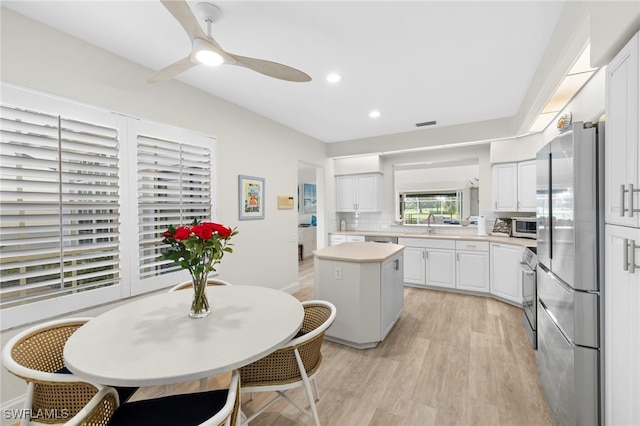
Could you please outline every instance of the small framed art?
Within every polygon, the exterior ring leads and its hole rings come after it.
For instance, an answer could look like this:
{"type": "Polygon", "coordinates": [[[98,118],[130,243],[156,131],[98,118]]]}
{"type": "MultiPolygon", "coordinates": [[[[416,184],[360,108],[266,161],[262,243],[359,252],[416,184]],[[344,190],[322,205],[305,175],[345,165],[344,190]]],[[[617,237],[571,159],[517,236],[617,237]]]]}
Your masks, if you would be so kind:
{"type": "Polygon", "coordinates": [[[239,175],[239,220],[264,219],[265,207],[265,179],[263,178],[241,175],[239,175]]]}

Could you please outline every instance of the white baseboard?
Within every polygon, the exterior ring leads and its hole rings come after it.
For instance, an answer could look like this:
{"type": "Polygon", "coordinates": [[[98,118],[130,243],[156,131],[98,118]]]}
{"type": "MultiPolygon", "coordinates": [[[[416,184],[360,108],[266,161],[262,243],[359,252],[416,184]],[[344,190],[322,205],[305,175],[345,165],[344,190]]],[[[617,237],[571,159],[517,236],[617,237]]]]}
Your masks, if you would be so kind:
{"type": "Polygon", "coordinates": [[[23,408],[26,397],[26,393],[10,400],[0,403],[0,426],[7,426],[15,424],[20,420],[18,418],[14,418],[11,414],[12,410],[19,410],[23,408]]]}

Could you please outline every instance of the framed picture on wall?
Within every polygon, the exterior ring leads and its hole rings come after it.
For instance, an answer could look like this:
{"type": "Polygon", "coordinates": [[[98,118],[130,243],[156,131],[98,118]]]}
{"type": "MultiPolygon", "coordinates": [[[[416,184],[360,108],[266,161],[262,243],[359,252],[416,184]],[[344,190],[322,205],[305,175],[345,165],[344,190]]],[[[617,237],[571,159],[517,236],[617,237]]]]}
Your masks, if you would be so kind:
{"type": "Polygon", "coordinates": [[[316,184],[309,184],[305,183],[303,186],[303,213],[316,213],[317,209],[316,204],[317,204],[316,191],[316,184]]]}
{"type": "Polygon", "coordinates": [[[264,219],[265,207],[265,200],[264,196],[265,192],[265,179],[263,178],[239,175],[239,220],[264,219]]]}

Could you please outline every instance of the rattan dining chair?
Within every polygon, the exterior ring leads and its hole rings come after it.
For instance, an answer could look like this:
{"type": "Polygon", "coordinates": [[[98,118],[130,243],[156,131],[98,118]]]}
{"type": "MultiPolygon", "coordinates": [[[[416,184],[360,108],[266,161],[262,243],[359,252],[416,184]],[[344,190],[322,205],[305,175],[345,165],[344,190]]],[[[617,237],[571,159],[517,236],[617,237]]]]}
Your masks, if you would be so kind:
{"type": "Polygon", "coordinates": [[[25,412],[21,424],[28,424],[32,421],[50,424],[63,424],[83,410],[103,410],[108,413],[114,411],[119,402],[129,398],[138,388],[121,388],[116,390],[115,399],[106,391],[104,386],[88,382],[73,374],[64,367],[63,348],[68,338],[91,318],[70,318],[47,322],[30,328],[18,334],[8,341],[2,352],[2,363],[8,371],[27,382],[27,391],[24,406],[25,412]]]}
{"type": "MultiPolygon", "coordinates": [[[[174,395],[157,398],[128,402],[119,406],[109,421],[108,426],[135,426],[139,425],[168,426],[193,426],[197,425],[208,426],[234,426],[238,424],[240,409],[240,375],[236,369],[231,375],[229,389],[174,395]]],[[[82,419],[70,426],[80,425],[85,426],[102,426],[102,423],[95,423],[95,419],[88,418],[86,420],[82,419]]]]}
{"type": "MultiPolygon", "coordinates": [[[[187,281],[177,285],[169,289],[169,292],[188,289],[192,288],[193,285],[191,281],[187,281]]],[[[232,285],[228,282],[227,281],[215,278],[207,279],[207,286],[232,285]]],[[[200,381],[200,390],[205,392],[208,388],[208,378],[201,378],[200,381]]],[[[165,391],[167,394],[171,392],[172,386],[167,384],[165,391]]]]}
{"type": "Polygon", "coordinates": [[[320,300],[302,302],[304,309],[304,319],[300,332],[284,347],[259,360],[252,363],[240,369],[242,392],[277,392],[274,397],[245,420],[242,424],[247,424],[281,398],[285,399],[299,410],[314,420],[316,425],[320,424],[315,402],[319,397],[316,379],[322,360],[321,348],[324,338],[325,331],[329,328],[335,319],[336,309],[332,303],[320,300]],[[286,391],[300,386],[304,387],[309,403],[310,410],[303,407],[287,395],[286,391]],[[312,381],[315,389],[315,397],[311,388],[312,381]]]}

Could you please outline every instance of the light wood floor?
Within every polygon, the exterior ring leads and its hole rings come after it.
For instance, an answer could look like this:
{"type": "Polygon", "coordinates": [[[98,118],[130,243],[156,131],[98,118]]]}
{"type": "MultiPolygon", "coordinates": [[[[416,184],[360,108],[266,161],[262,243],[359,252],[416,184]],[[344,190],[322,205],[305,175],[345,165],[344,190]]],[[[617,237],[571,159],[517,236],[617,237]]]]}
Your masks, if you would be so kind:
{"type": "MultiPolygon", "coordinates": [[[[373,349],[359,350],[328,341],[323,344],[323,365],[317,377],[320,395],[317,406],[321,422],[325,426],[399,425],[553,425],[552,421],[538,382],[534,353],[529,345],[520,320],[521,310],[510,305],[487,298],[405,287],[404,309],[398,321],[386,339],[373,349]]],[[[253,421],[250,425],[303,425],[314,423],[282,400],[253,421]]],[[[294,295],[301,300],[313,300],[313,260],[300,261],[301,290],[294,295]]],[[[248,395],[243,396],[243,411],[251,415],[257,404],[270,398],[272,394],[255,394],[254,401],[248,401],[248,395]]],[[[164,387],[150,387],[139,390],[134,399],[154,397],[164,393],[164,387]]],[[[174,394],[198,390],[196,381],[173,386],[174,394]]],[[[210,388],[226,386],[228,375],[209,379],[210,388]]],[[[306,397],[300,388],[290,394],[306,406],[306,397]]]]}

